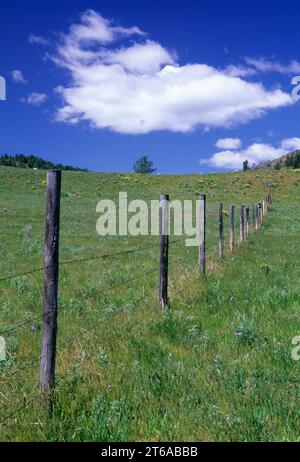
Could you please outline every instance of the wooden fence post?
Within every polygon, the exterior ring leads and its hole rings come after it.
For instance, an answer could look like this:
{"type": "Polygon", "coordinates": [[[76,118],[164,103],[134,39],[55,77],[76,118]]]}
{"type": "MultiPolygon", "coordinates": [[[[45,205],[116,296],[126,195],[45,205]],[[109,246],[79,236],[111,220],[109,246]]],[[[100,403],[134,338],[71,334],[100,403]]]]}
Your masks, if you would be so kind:
{"type": "Polygon", "coordinates": [[[169,242],[169,195],[161,195],[160,198],[160,269],[159,292],[159,302],[162,309],[165,309],[168,305],[168,264],[169,242]]]}
{"type": "Polygon", "coordinates": [[[243,243],[245,240],[245,207],[243,204],[240,209],[240,243],[243,243]]]}
{"type": "Polygon", "coordinates": [[[219,252],[220,258],[224,259],[224,226],[223,209],[223,205],[224,204],[220,203],[219,210],[219,252]]]}
{"type": "Polygon", "coordinates": [[[199,211],[199,233],[200,237],[199,254],[199,268],[201,273],[204,274],[206,273],[206,196],[207,195],[204,194],[200,195],[199,204],[200,204],[199,211]]]}
{"type": "Polygon", "coordinates": [[[269,198],[269,204],[271,205],[273,201],[273,196],[272,198],[273,192],[273,187],[272,183],[269,183],[269,190],[268,194],[269,198]]]}
{"type": "Polygon", "coordinates": [[[43,394],[52,390],[55,386],[55,371],[56,349],[57,327],[58,289],[59,261],[60,202],[61,186],[61,171],[49,171],[47,175],[46,202],[45,237],[44,262],[45,269],[44,272],[44,299],[43,328],[42,349],[40,365],[40,389],[43,394]]]}
{"type": "Polygon", "coordinates": [[[262,202],[260,202],[259,205],[260,221],[260,225],[262,225],[263,221],[263,211],[262,202]]]}
{"type": "Polygon", "coordinates": [[[256,208],[254,204],[252,207],[252,221],[253,231],[255,231],[256,227],[256,208]]]}
{"type": "Polygon", "coordinates": [[[262,223],[261,222],[261,205],[259,202],[257,205],[258,213],[257,211],[258,215],[258,228],[260,229],[262,223]]]}
{"type": "Polygon", "coordinates": [[[259,206],[257,203],[255,206],[256,218],[255,229],[258,230],[259,230],[259,206]]]}
{"type": "Polygon", "coordinates": [[[250,211],[249,207],[246,207],[246,230],[245,232],[247,240],[249,236],[249,223],[250,211]]]}
{"type": "Polygon", "coordinates": [[[235,205],[231,205],[230,208],[230,255],[232,256],[234,255],[235,245],[235,205]]]}

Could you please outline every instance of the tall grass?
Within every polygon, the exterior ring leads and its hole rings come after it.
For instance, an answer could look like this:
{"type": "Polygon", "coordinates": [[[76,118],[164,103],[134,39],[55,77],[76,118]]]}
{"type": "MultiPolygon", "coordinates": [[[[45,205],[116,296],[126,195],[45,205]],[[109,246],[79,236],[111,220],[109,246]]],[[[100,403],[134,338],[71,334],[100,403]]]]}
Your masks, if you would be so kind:
{"type": "MultiPolygon", "coordinates": [[[[0,421],[18,409],[24,408],[0,427],[0,439],[7,441],[196,441],[252,441],[299,440],[299,398],[300,364],[291,359],[291,339],[300,334],[299,307],[300,298],[299,199],[299,172],[282,172],[239,174],[141,177],[134,175],[113,175],[67,172],[63,174],[61,249],[61,261],[146,246],[157,241],[156,237],[99,237],[96,233],[96,204],[101,198],[116,199],[119,191],[127,191],[130,199],[157,199],[161,193],[169,193],[172,199],[195,199],[200,192],[207,192],[210,213],[208,217],[208,276],[202,279],[197,270],[197,248],[187,249],[182,242],[170,246],[170,308],[164,313],[158,308],[157,294],[159,245],[133,255],[62,266],[60,274],[60,302],[58,340],[56,401],[52,415],[40,407],[38,386],[43,286],[43,274],[36,273],[1,283],[0,302],[0,331],[23,324],[5,335],[8,353],[8,360],[0,365],[0,421]],[[217,204],[222,200],[226,210],[231,203],[251,205],[265,196],[269,180],[274,182],[274,205],[261,231],[251,236],[247,244],[239,248],[233,260],[227,254],[224,262],[219,262],[217,242],[218,221],[217,204]]],[[[0,168],[0,277],[43,266],[45,172],[0,168]]],[[[226,240],[228,245],[229,218],[225,217],[226,240]]]]}

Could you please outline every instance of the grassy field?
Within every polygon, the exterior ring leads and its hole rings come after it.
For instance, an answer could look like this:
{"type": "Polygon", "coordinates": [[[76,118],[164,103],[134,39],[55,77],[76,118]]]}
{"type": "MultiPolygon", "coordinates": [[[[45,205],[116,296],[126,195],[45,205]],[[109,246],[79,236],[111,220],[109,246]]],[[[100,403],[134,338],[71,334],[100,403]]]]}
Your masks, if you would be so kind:
{"type": "MultiPolygon", "coordinates": [[[[148,246],[152,247],[134,254],[61,266],[57,369],[57,395],[52,415],[40,406],[38,385],[42,318],[43,272],[0,281],[0,330],[6,341],[8,360],[0,363],[0,422],[10,416],[0,427],[0,441],[300,441],[300,364],[291,358],[292,338],[300,335],[300,194],[300,172],[271,172],[257,172],[211,175],[150,176],[63,172],[60,259],[64,261],[148,246]],[[183,241],[170,246],[170,308],[164,313],[158,308],[157,295],[159,248],[157,237],[99,237],[96,232],[96,204],[101,199],[117,200],[119,191],[127,191],[130,199],[157,199],[161,193],[170,194],[171,199],[194,199],[203,191],[208,196],[208,272],[206,280],[197,273],[197,248],[185,248],[183,241]],[[222,200],[226,211],[231,203],[251,205],[265,197],[269,180],[274,183],[274,204],[260,232],[251,235],[248,242],[238,249],[233,259],[227,255],[223,262],[219,261],[217,242],[218,222],[217,206],[222,200]]],[[[45,172],[1,167],[0,172],[0,279],[43,266],[45,172]]],[[[226,250],[228,246],[229,223],[226,216],[226,250]]]]}

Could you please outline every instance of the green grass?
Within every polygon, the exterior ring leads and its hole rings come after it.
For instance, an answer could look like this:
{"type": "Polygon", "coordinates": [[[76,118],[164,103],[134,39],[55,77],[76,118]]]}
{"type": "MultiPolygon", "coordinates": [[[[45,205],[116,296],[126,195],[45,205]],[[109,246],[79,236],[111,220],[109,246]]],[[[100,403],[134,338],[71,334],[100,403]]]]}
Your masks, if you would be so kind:
{"type": "MultiPolygon", "coordinates": [[[[62,266],[60,274],[60,302],[58,340],[56,402],[51,415],[40,406],[38,385],[43,289],[43,274],[37,273],[2,282],[0,294],[0,331],[26,322],[23,327],[5,334],[9,359],[0,365],[0,421],[24,406],[22,410],[0,426],[0,440],[8,441],[299,441],[300,401],[299,397],[300,363],[291,360],[292,338],[300,335],[300,249],[299,245],[300,219],[299,172],[259,172],[240,174],[161,176],[148,177],[70,172],[63,172],[60,261],[115,252],[154,244],[153,248],[133,255],[62,266]],[[165,192],[173,199],[195,199],[201,191],[208,195],[208,272],[206,280],[197,273],[197,248],[186,248],[182,242],[170,246],[170,308],[164,313],[158,308],[157,291],[159,247],[157,237],[98,237],[96,231],[96,204],[99,199],[117,199],[118,191],[127,191],[130,199],[156,199],[165,192]],[[250,205],[265,197],[269,180],[274,182],[274,204],[260,232],[251,235],[248,242],[238,249],[233,260],[228,256],[220,263],[217,245],[218,220],[216,208],[221,200],[226,210],[231,203],[250,205]],[[135,277],[140,279],[126,283],[135,277]]],[[[0,167],[0,278],[43,266],[45,172],[0,167]]],[[[228,220],[226,216],[226,249],[228,245],[228,220]]]]}

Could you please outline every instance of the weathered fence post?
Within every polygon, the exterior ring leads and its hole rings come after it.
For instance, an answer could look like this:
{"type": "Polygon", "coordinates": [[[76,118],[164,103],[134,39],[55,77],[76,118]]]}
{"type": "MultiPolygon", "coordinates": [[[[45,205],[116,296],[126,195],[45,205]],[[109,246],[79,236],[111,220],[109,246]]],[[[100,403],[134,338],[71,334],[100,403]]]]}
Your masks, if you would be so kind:
{"type": "Polygon", "coordinates": [[[219,252],[220,258],[224,259],[224,226],[223,209],[223,205],[224,204],[220,203],[219,210],[219,252]]]}
{"type": "Polygon", "coordinates": [[[252,221],[253,231],[255,231],[256,227],[256,208],[254,204],[252,207],[252,221]]]}
{"type": "Polygon", "coordinates": [[[47,177],[46,200],[45,244],[44,255],[44,299],[43,328],[42,349],[40,365],[40,389],[43,394],[48,391],[51,391],[55,386],[55,369],[56,349],[57,327],[58,287],[59,263],[59,239],[60,217],[61,171],[49,171],[47,177]]]}
{"type": "Polygon", "coordinates": [[[243,243],[245,240],[245,207],[243,204],[240,209],[240,243],[243,243]]]}
{"type": "Polygon", "coordinates": [[[269,190],[268,194],[269,198],[269,203],[271,206],[273,199],[272,195],[273,193],[273,187],[272,183],[273,182],[269,183],[269,190]]]}
{"type": "Polygon", "coordinates": [[[231,205],[230,208],[230,255],[232,256],[234,255],[235,245],[235,205],[231,205]]]}
{"type": "Polygon", "coordinates": [[[160,198],[160,263],[160,269],[159,292],[159,302],[162,309],[166,308],[168,304],[168,264],[169,242],[169,195],[161,195],[160,198]]]}
{"type": "Polygon", "coordinates": [[[259,206],[257,203],[255,206],[256,218],[255,229],[258,230],[259,230],[259,206]]]}
{"type": "Polygon", "coordinates": [[[263,211],[262,202],[260,202],[259,205],[260,222],[260,226],[262,225],[263,221],[263,211]]]}
{"type": "Polygon", "coordinates": [[[246,230],[245,232],[247,240],[249,236],[249,223],[250,211],[249,207],[246,207],[246,230]]]}
{"type": "Polygon", "coordinates": [[[206,196],[207,195],[204,194],[200,195],[199,204],[199,232],[200,236],[199,255],[199,268],[201,273],[204,274],[206,273],[206,196]]]}

